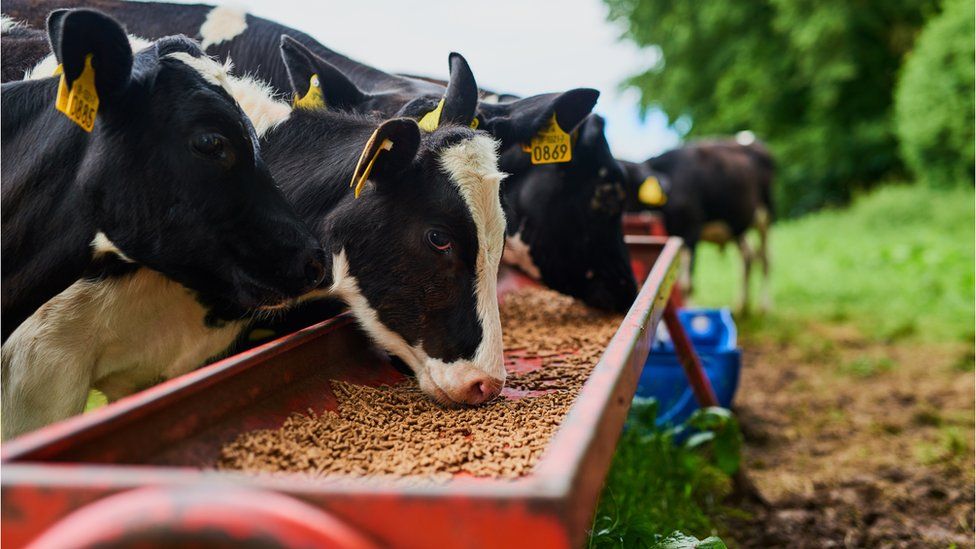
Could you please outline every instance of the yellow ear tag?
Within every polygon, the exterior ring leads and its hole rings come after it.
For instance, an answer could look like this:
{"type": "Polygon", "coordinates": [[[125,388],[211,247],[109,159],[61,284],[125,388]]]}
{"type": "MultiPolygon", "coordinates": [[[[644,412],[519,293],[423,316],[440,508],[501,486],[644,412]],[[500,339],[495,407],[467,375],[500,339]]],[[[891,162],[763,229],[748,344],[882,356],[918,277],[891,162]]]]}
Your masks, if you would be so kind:
{"type": "Polygon", "coordinates": [[[92,132],[99,104],[99,100],[95,86],[95,73],[91,63],[93,55],[87,54],[85,60],[85,64],[82,72],[69,88],[66,82],[66,77],[62,70],[58,94],[56,101],[56,109],[63,113],[71,120],[87,132],[92,132]],[[66,97],[62,94],[67,90],[66,97]]]}
{"type": "Polygon", "coordinates": [[[442,98],[434,109],[426,114],[419,120],[418,124],[421,130],[427,132],[433,132],[438,128],[442,111],[444,106],[444,98],[442,98]]]}
{"type": "Polygon", "coordinates": [[[318,109],[324,109],[326,106],[323,92],[321,87],[319,78],[317,74],[313,74],[310,79],[309,89],[305,95],[300,98],[296,95],[293,101],[293,107],[300,108],[311,110],[318,109]]]}
{"type": "Polygon", "coordinates": [[[662,206],[667,202],[667,198],[657,178],[653,176],[648,176],[642,183],[638,191],[638,197],[639,201],[647,205],[654,206],[662,206]]]}
{"type": "Polygon", "coordinates": [[[372,157],[363,170],[363,163],[368,152],[371,148],[376,139],[379,130],[377,128],[370,137],[359,159],[349,187],[354,187],[354,197],[358,199],[364,186],[370,175],[375,163],[381,152],[392,150],[393,142],[389,139],[385,139],[376,150],[372,157]]]}
{"type": "Polygon", "coordinates": [[[470,128],[473,129],[477,129],[479,125],[479,121],[477,117],[474,117],[470,125],[470,128]]]}
{"type": "MultiPolygon", "coordinates": [[[[56,100],[56,109],[62,112],[65,112],[67,108],[68,94],[68,90],[65,78],[62,76],[59,81],[59,83],[56,100]]],[[[59,64],[54,71],[53,76],[63,75],[63,65],[59,64]]]]}
{"type": "Polygon", "coordinates": [[[559,127],[554,113],[548,125],[540,130],[528,145],[523,145],[523,151],[531,154],[531,164],[547,164],[568,162],[572,160],[572,140],[570,135],[559,127]]]}

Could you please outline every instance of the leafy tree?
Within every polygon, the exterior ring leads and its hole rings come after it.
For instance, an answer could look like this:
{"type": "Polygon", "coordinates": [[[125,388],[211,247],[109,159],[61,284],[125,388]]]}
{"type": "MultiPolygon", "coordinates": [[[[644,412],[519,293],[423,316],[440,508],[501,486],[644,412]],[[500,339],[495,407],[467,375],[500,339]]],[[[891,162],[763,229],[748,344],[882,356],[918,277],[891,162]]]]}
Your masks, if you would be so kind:
{"type": "Polygon", "coordinates": [[[976,56],[973,0],[946,0],[942,13],[928,22],[919,37],[915,48],[906,59],[896,90],[895,119],[902,157],[919,179],[938,184],[948,184],[974,181],[974,60],[976,56]]]}
{"type": "Polygon", "coordinates": [[[853,188],[866,187],[900,167],[891,117],[892,94],[898,67],[928,13],[934,12],[933,0],[823,0],[819,1],[775,0],[697,0],[689,3],[666,0],[607,0],[610,18],[628,24],[624,37],[640,45],[660,48],[660,61],[624,83],[640,90],[642,109],[658,105],[680,129],[690,119],[689,137],[730,134],[749,129],[766,141],[778,162],[777,198],[779,214],[796,215],[825,204],[847,200],[853,188]]]}

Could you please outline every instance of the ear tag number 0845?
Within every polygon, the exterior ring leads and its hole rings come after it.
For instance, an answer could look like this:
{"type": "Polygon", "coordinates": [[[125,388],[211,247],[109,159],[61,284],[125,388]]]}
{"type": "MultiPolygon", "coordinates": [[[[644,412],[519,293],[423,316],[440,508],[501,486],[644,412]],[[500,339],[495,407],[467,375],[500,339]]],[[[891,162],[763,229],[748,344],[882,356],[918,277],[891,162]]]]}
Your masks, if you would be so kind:
{"type": "Polygon", "coordinates": [[[99,100],[95,86],[95,74],[92,64],[92,54],[87,54],[85,60],[85,64],[82,72],[68,89],[65,75],[62,70],[56,102],[56,108],[83,129],[87,132],[92,132],[99,104],[99,100]]]}
{"type": "Polygon", "coordinates": [[[571,136],[558,125],[555,114],[554,113],[548,125],[540,130],[527,146],[523,146],[523,152],[530,153],[532,164],[564,163],[572,160],[572,149],[571,136]]]}

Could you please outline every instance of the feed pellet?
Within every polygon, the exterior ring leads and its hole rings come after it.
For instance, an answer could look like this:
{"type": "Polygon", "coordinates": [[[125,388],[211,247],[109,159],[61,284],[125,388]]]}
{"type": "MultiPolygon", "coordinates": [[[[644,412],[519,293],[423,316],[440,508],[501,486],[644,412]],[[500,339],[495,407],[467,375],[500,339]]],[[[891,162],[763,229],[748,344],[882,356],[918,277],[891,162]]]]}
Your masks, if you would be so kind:
{"type": "Polygon", "coordinates": [[[248,431],[223,448],[217,464],[218,469],[263,473],[295,472],[330,475],[421,477],[444,480],[460,474],[482,477],[517,478],[532,470],[621,321],[621,317],[592,310],[570,298],[546,289],[526,289],[507,295],[501,308],[506,355],[521,357],[523,363],[541,362],[542,367],[525,372],[512,367],[502,397],[480,407],[449,409],[438,405],[421,392],[413,380],[393,386],[367,387],[338,381],[331,383],[339,404],[338,409],[292,415],[279,429],[248,431]]]}

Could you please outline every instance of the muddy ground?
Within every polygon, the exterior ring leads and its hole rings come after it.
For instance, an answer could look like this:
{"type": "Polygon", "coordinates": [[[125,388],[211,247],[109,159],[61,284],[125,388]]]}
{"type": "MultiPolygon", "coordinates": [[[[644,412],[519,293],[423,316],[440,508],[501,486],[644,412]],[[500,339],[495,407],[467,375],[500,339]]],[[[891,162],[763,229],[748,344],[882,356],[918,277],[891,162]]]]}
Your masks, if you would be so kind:
{"type": "Polygon", "coordinates": [[[862,337],[854,327],[813,326],[798,339],[778,341],[771,336],[744,340],[744,368],[736,405],[746,439],[745,462],[750,476],[770,504],[769,510],[755,504],[745,507],[752,518],[733,522],[729,527],[731,547],[974,547],[974,473],[973,450],[974,400],[972,344],[960,343],[877,342],[862,337]]]}

